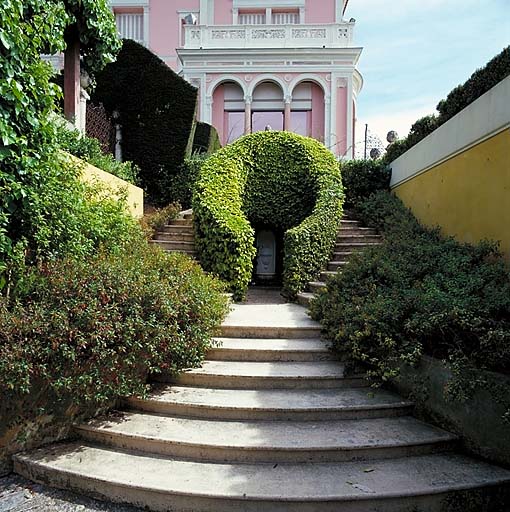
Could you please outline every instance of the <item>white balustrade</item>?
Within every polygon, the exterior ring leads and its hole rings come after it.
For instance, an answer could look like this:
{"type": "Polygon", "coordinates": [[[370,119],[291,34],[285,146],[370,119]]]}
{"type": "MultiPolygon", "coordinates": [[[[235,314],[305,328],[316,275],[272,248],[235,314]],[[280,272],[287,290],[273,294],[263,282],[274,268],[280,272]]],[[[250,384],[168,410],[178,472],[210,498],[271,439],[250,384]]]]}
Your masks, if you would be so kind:
{"type": "Polygon", "coordinates": [[[320,48],[331,48],[348,47],[352,45],[354,23],[342,23],[313,25],[292,23],[283,25],[261,25],[257,24],[247,25],[226,25],[218,26],[194,25],[184,26],[185,32],[185,49],[214,48],[320,48]]]}
{"type": "Polygon", "coordinates": [[[299,17],[299,13],[293,13],[284,12],[280,13],[272,13],[272,23],[280,25],[293,24],[298,24],[300,20],[299,17]]]}
{"type": "Polygon", "coordinates": [[[118,32],[121,38],[131,39],[140,43],[144,43],[144,22],[143,13],[116,13],[115,18],[118,32]]]}
{"type": "Polygon", "coordinates": [[[247,13],[245,14],[239,14],[238,18],[239,24],[244,25],[258,25],[265,24],[265,14],[259,13],[247,13]]]}

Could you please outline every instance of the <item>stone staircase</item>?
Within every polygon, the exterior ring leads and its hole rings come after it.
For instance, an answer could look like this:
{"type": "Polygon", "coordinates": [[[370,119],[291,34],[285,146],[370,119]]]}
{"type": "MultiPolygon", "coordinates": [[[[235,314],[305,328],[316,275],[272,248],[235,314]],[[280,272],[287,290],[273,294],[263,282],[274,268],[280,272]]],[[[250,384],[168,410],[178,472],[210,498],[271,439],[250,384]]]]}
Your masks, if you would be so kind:
{"type": "Polygon", "coordinates": [[[350,214],[344,214],[337,236],[334,252],[331,260],[328,264],[326,269],[322,271],[317,281],[313,281],[308,283],[306,290],[298,294],[297,299],[300,304],[307,307],[315,294],[319,293],[326,288],[326,283],[329,278],[342,270],[347,263],[354,252],[362,250],[367,247],[380,244],[381,238],[374,229],[361,226],[361,221],[355,220],[350,214]]]}
{"type": "Polygon", "coordinates": [[[180,213],[179,217],[171,221],[162,229],[156,232],[151,243],[156,244],[166,251],[186,253],[192,257],[196,257],[196,252],[194,240],[193,217],[191,209],[180,213]]]}
{"type": "Polygon", "coordinates": [[[163,376],[146,399],[129,398],[121,411],[77,427],[78,441],[48,447],[15,457],[15,471],[26,477],[58,487],[70,489],[110,501],[124,502],[158,511],[233,512],[458,512],[495,512],[494,503],[489,500],[476,501],[477,492],[495,492],[510,486],[510,472],[454,452],[456,436],[411,417],[413,404],[386,390],[370,390],[360,375],[347,374],[344,364],[335,361],[320,336],[320,328],[298,304],[273,303],[236,305],[224,323],[217,347],[210,351],[202,368],[190,370],[173,382],[163,376]],[[463,508],[450,508],[453,502],[463,508]]]}

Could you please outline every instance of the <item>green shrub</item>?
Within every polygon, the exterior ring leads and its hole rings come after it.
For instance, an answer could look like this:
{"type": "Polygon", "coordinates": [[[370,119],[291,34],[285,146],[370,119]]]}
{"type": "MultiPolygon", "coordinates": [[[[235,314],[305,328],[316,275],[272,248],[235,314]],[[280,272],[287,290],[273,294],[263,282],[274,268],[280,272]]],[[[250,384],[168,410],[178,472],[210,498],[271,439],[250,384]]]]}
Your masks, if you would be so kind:
{"type": "Polygon", "coordinates": [[[321,322],[337,351],[346,353],[356,361],[367,365],[370,375],[380,382],[395,377],[401,364],[417,362],[423,353],[446,360],[455,366],[461,364],[462,368],[480,368],[506,373],[510,372],[510,280],[507,268],[500,259],[496,246],[487,242],[472,246],[441,236],[438,230],[425,229],[397,198],[386,192],[377,192],[359,207],[360,218],[369,226],[377,228],[384,236],[383,245],[367,250],[353,258],[343,271],[328,281],[327,291],[312,303],[312,317],[321,322]]]}
{"type": "Polygon", "coordinates": [[[103,152],[97,139],[83,135],[77,130],[71,130],[63,126],[58,126],[58,138],[57,142],[61,149],[102,170],[133,184],[137,184],[139,168],[130,162],[119,162],[112,155],[103,152]]]}
{"type": "Polygon", "coordinates": [[[163,208],[156,209],[150,213],[144,215],[144,216],[141,220],[142,229],[146,237],[149,239],[153,238],[154,234],[161,229],[171,221],[177,218],[181,210],[181,205],[178,203],[173,203],[163,208]]]}
{"type": "Polygon", "coordinates": [[[145,47],[131,40],[125,40],[116,62],[109,65],[97,78],[97,86],[91,97],[94,102],[103,104],[109,112],[118,111],[123,141],[123,156],[126,160],[134,162],[140,169],[140,181],[153,205],[162,206],[172,202],[171,191],[172,181],[185,157],[191,151],[197,95],[197,90],[186,81],[171,70],[165,63],[145,47]]]}
{"type": "Polygon", "coordinates": [[[214,154],[204,163],[194,190],[193,203],[197,249],[204,268],[218,275],[227,282],[237,299],[244,295],[251,278],[255,253],[253,227],[267,227],[284,232],[284,253],[283,286],[285,294],[292,297],[312,278],[318,273],[327,260],[333,248],[342,212],[343,193],[338,163],[330,152],[318,141],[287,132],[260,132],[244,137],[214,154]]]}
{"type": "Polygon", "coordinates": [[[344,206],[347,208],[352,208],[377,190],[389,190],[391,171],[381,160],[354,160],[345,162],[342,166],[342,181],[345,193],[345,202],[344,206]]]}
{"type": "Polygon", "coordinates": [[[207,159],[209,155],[202,153],[194,153],[191,157],[187,157],[181,165],[176,175],[172,177],[172,181],[170,187],[171,190],[170,195],[172,201],[178,201],[185,210],[191,207],[193,189],[203,164],[207,159]]]}
{"type": "Polygon", "coordinates": [[[58,396],[71,399],[78,405],[90,402],[101,404],[118,397],[145,393],[148,372],[176,372],[199,365],[211,343],[211,337],[227,312],[221,283],[204,274],[198,265],[182,254],[170,254],[149,246],[145,241],[132,239],[128,250],[115,255],[102,253],[85,260],[60,260],[29,269],[20,279],[10,302],[0,298],[0,392],[4,398],[33,393],[35,383],[46,387],[58,396]]]}
{"type": "Polygon", "coordinates": [[[449,93],[446,99],[440,101],[436,108],[440,115],[425,116],[414,123],[407,137],[390,145],[384,158],[388,163],[393,161],[443,124],[468,106],[504,79],[510,75],[510,45],[483,67],[474,72],[470,78],[463,84],[456,87],[449,93]]]}
{"type": "Polygon", "coordinates": [[[193,144],[193,154],[202,153],[211,154],[221,148],[221,145],[218,133],[215,127],[203,122],[196,122],[193,144]]]}

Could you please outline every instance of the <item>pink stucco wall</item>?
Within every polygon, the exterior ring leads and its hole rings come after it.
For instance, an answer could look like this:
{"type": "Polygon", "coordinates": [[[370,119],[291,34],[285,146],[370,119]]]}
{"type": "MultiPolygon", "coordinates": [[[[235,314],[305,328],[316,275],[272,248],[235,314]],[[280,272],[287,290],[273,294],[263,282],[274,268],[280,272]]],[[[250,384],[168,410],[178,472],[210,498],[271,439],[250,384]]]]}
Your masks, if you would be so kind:
{"type": "Polygon", "coordinates": [[[336,19],[335,7],[336,5],[336,0],[306,0],[305,7],[305,23],[334,23],[336,19]]]}
{"type": "Polygon", "coordinates": [[[177,11],[194,10],[199,10],[200,0],[151,0],[150,4],[149,19],[150,49],[157,54],[171,67],[175,70],[178,66],[178,59],[176,49],[182,44],[179,40],[179,32],[180,19],[177,11]]]}
{"type": "Polygon", "coordinates": [[[224,108],[224,89],[220,84],[215,90],[213,95],[212,116],[212,125],[217,129],[220,139],[222,145],[225,145],[226,141],[226,137],[224,108]]]}
{"type": "Polygon", "coordinates": [[[233,0],[214,0],[214,20],[215,24],[221,25],[225,25],[232,24],[232,16],[233,0]]]}
{"type": "Polygon", "coordinates": [[[313,82],[312,87],[312,136],[318,140],[324,142],[325,115],[325,111],[324,94],[322,88],[313,82]]]}
{"type": "Polygon", "coordinates": [[[338,88],[337,105],[337,149],[336,153],[342,156],[347,152],[347,148],[351,146],[351,141],[347,141],[347,87],[338,88]]]}

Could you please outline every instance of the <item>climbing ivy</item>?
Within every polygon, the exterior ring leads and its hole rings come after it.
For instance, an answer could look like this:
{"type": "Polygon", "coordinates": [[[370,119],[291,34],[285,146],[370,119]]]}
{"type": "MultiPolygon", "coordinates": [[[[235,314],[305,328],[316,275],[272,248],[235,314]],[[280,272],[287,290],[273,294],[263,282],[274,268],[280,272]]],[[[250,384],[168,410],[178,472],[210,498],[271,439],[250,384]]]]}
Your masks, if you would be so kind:
{"type": "Polygon", "coordinates": [[[113,16],[106,0],[65,0],[49,2],[42,0],[3,0],[0,21],[0,290],[5,284],[5,273],[9,260],[13,258],[24,233],[24,226],[29,220],[24,217],[25,208],[34,201],[38,189],[45,178],[45,170],[51,167],[56,146],[54,126],[51,121],[51,114],[54,109],[55,99],[61,95],[60,89],[49,81],[53,73],[51,66],[40,59],[42,53],[54,54],[65,50],[65,34],[75,25],[80,32],[84,62],[92,74],[113,59],[119,47],[113,16]]]}
{"type": "Polygon", "coordinates": [[[283,286],[285,294],[292,297],[312,278],[318,273],[327,260],[332,250],[342,211],[343,194],[339,166],[333,155],[318,141],[287,132],[260,132],[244,137],[211,156],[203,165],[194,190],[193,207],[195,216],[196,242],[202,264],[209,270],[216,273],[228,282],[237,297],[243,297],[251,277],[255,253],[253,228],[266,226],[284,232],[284,253],[283,286]]]}

